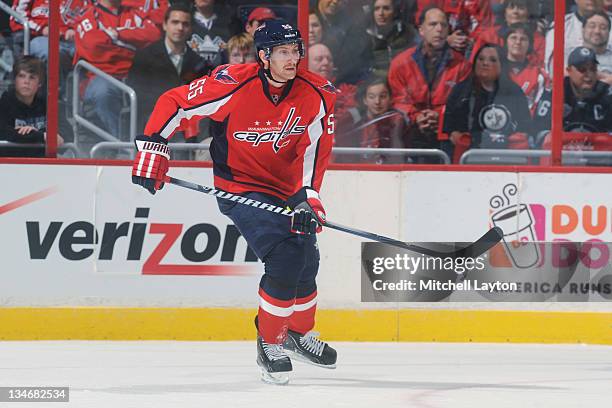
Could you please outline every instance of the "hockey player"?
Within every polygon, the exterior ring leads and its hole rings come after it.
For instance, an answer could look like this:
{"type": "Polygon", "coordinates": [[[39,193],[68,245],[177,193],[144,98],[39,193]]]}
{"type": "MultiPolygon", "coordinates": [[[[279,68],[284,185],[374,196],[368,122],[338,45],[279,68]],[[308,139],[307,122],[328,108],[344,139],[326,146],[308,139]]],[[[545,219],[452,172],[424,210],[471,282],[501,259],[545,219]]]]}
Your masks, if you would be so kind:
{"type": "Polygon", "coordinates": [[[303,43],[299,32],[282,20],[270,20],[258,28],[254,36],[258,63],[219,66],[207,77],[202,77],[185,86],[172,89],[160,97],[145,129],[145,135],[136,139],[137,152],[131,179],[153,193],[163,187],[169,160],[168,139],[191,119],[210,117],[216,124],[211,149],[216,188],[264,202],[291,207],[296,213],[292,219],[229,201],[219,201],[219,209],[232,220],[266,267],[259,288],[260,304],[256,321],[257,331],[257,362],[261,368],[264,381],[283,384],[288,382],[287,372],[293,369],[287,351],[295,357],[323,367],[335,368],[336,351],[313,334],[317,292],[315,278],[318,270],[319,254],[315,233],[320,231],[326,213],[318,194],[330,155],[335,124],[334,117],[335,88],[326,80],[298,66],[304,55],[303,43]]]}

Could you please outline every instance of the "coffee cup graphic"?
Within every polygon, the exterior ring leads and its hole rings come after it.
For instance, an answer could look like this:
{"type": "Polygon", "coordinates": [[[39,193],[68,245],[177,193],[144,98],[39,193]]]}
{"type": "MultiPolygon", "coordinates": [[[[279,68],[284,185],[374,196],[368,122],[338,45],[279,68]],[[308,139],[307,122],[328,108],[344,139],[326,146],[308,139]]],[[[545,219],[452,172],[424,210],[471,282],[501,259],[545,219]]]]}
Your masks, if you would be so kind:
{"type": "Polygon", "coordinates": [[[521,268],[528,268],[537,264],[540,259],[539,249],[537,245],[533,228],[533,218],[527,204],[520,204],[503,208],[492,215],[492,221],[494,225],[501,228],[504,232],[503,241],[507,251],[515,266],[521,268]]]}

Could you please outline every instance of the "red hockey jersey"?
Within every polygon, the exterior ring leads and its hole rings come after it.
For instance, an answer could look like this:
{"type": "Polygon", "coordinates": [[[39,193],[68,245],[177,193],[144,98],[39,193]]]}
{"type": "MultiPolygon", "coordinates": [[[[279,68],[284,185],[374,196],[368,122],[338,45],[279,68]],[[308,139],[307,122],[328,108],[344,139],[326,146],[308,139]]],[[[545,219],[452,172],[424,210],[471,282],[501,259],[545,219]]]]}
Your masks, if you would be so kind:
{"type": "Polygon", "coordinates": [[[493,24],[493,15],[489,0],[417,0],[417,9],[415,15],[415,23],[417,26],[422,13],[428,6],[435,6],[441,9],[447,14],[449,19],[450,31],[462,30],[473,38],[477,38],[479,32],[493,24]]]}
{"type": "Polygon", "coordinates": [[[541,68],[532,64],[529,64],[521,68],[517,67],[510,68],[509,73],[510,77],[523,91],[527,97],[530,111],[533,117],[538,105],[547,91],[550,91],[551,85],[551,80],[547,73],[541,68]]]}
{"type": "MultiPolygon", "coordinates": [[[[17,10],[28,18],[32,36],[36,36],[42,33],[43,28],[49,25],[49,0],[13,0],[13,9],[17,10]]],[[[60,13],[61,19],[60,33],[63,35],[68,29],[74,29],[76,21],[80,18],[86,8],[91,2],[90,0],[63,0],[61,3],[60,13]]],[[[23,29],[23,26],[11,17],[10,22],[12,31],[18,31],[23,29]]]]}
{"type": "Polygon", "coordinates": [[[88,8],[77,24],[77,34],[75,38],[76,51],[74,58],[75,63],[80,59],[84,59],[114,77],[121,78],[126,77],[131,65],[136,49],[145,47],[161,38],[161,33],[154,23],[145,17],[142,11],[137,9],[123,6],[116,10],[109,9],[99,4],[96,4],[88,8]],[[116,30],[116,36],[111,29],[116,30]]]}
{"type": "MultiPolygon", "coordinates": [[[[428,87],[428,81],[426,77],[424,57],[420,45],[409,49],[399,54],[392,60],[388,75],[388,81],[392,91],[394,108],[406,113],[412,123],[416,123],[416,118],[420,111],[427,109],[436,110],[443,118],[443,110],[452,89],[455,85],[465,79],[471,73],[471,66],[460,53],[447,48],[441,62],[435,78],[431,81],[432,85],[428,87]]],[[[440,133],[438,138],[447,138],[444,134],[440,133]]]]}
{"type": "Polygon", "coordinates": [[[330,155],[335,128],[334,113],[336,90],[330,82],[317,75],[305,70],[299,70],[296,78],[284,87],[283,91],[275,104],[266,78],[257,64],[223,65],[214,70],[210,75],[198,79],[187,85],[170,90],[160,97],[145,129],[145,135],[157,134],[169,139],[175,131],[185,126],[194,119],[208,117],[215,121],[211,150],[214,166],[215,186],[220,189],[236,193],[255,191],[267,193],[285,199],[306,186],[319,190],[330,155]]]}
{"type": "Polygon", "coordinates": [[[122,0],[122,5],[127,7],[131,7],[138,8],[144,13],[145,17],[152,21],[161,30],[163,30],[164,17],[167,10],[169,6],[168,0],[122,0]]]}

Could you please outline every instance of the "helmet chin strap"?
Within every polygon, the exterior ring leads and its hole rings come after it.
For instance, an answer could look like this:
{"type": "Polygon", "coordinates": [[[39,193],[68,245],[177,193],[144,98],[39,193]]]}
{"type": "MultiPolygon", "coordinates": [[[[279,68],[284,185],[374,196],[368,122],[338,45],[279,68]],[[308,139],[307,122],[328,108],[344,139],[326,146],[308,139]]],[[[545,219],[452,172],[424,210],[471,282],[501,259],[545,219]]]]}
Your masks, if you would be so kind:
{"type": "Polygon", "coordinates": [[[279,84],[285,84],[289,82],[290,81],[279,81],[273,78],[272,74],[269,68],[263,70],[266,76],[269,80],[279,84]]]}

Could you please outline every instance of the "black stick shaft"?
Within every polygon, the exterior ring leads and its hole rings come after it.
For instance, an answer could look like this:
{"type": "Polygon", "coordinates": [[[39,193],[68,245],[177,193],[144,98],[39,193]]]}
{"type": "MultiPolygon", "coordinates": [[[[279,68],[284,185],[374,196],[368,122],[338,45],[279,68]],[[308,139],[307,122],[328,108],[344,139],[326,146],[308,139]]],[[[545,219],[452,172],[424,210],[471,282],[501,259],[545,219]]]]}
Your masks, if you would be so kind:
{"type": "MultiPolygon", "coordinates": [[[[477,241],[467,247],[455,252],[445,253],[410,244],[388,237],[357,229],[341,225],[327,220],[322,226],[375,241],[391,245],[414,252],[434,257],[461,256],[477,256],[485,252],[499,242],[503,236],[503,232],[497,227],[490,230],[477,241]]],[[[294,213],[290,209],[254,200],[235,194],[175,178],[171,177],[166,177],[165,181],[172,184],[226,200],[232,201],[264,210],[291,217],[294,213]]]]}

